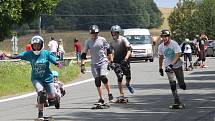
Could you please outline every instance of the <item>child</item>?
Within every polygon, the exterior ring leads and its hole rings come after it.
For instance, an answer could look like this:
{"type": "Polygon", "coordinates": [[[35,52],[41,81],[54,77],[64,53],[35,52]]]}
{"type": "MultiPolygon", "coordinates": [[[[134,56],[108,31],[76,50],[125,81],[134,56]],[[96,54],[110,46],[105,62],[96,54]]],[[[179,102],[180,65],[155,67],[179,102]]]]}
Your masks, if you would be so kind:
{"type": "Polygon", "coordinates": [[[11,56],[4,54],[6,58],[7,57],[13,59],[19,59],[29,61],[32,67],[31,80],[34,87],[37,93],[38,111],[38,120],[44,120],[43,113],[44,104],[46,103],[47,96],[51,103],[57,104],[58,102],[57,97],[55,94],[55,90],[52,72],[51,73],[50,66],[50,62],[60,68],[63,66],[57,61],[56,55],[55,57],[50,51],[46,50],[44,50],[44,41],[42,37],[40,36],[34,36],[31,40],[31,42],[32,50],[26,51],[21,53],[17,55],[13,55],[11,56]]]}
{"type": "Polygon", "coordinates": [[[65,85],[63,83],[59,81],[59,77],[58,79],[59,73],[56,71],[52,71],[52,72],[54,79],[54,86],[56,89],[57,93],[59,97],[63,97],[66,93],[63,86],[65,85]]]}

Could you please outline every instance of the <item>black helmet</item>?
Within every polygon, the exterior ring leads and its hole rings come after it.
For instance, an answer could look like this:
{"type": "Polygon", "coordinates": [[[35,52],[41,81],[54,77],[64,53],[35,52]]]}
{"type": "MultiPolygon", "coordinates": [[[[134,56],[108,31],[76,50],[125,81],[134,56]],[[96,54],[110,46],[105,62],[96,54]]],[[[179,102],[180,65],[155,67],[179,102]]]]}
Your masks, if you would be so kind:
{"type": "Polygon", "coordinates": [[[163,31],[162,29],[160,36],[170,36],[170,31],[166,29],[164,29],[163,31]]]}
{"type": "Polygon", "coordinates": [[[89,33],[91,34],[95,34],[99,33],[99,27],[96,25],[91,25],[89,28],[89,33]]]}

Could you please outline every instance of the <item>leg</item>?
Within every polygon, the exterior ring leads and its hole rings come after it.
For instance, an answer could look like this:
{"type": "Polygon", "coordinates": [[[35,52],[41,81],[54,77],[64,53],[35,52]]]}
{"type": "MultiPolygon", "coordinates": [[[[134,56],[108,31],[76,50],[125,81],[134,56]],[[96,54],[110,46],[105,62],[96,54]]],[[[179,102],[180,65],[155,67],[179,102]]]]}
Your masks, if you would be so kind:
{"type": "Polygon", "coordinates": [[[180,88],[184,90],[186,90],[186,85],[184,79],[184,75],[182,67],[180,67],[175,69],[174,68],[174,72],[176,76],[176,78],[178,82],[180,88]]]}
{"type": "Polygon", "coordinates": [[[192,53],[189,53],[189,54],[188,58],[190,63],[189,67],[192,69],[193,69],[192,62],[192,53]]]}
{"type": "Polygon", "coordinates": [[[186,71],[187,69],[187,57],[188,57],[186,52],[185,54],[184,52],[184,66],[186,71]]]}
{"type": "Polygon", "coordinates": [[[45,90],[44,92],[44,87],[43,83],[40,83],[42,82],[38,80],[34,80],[32,81],[34,88],[35,88],[37,92],[37,96],[38,110],[38,117],[39,119],[43,119],[43,113],[44,103],[46,102],[47,96],[45,90]]]}
{"type": "Polygon", "coordinates": [[[180,102],[179,97],[177,91],[176,85],[176,81],[174,79],[174,75],[175,77],[174,73],[171,73],[167,72],[168,79],[170,84],[171,89],[174,100],[174,104],[179,104],[180,102]]]}
{"type": "Polygon", "coordinates": [[[120,94],[120,96],[124,96],[123,87],[122,81],[123,79],[123,71],[120,65],[121,64],[116,64],[116,68],[114,70],[116,74],[118,81],[118,86],[120,94]]]}
{"type": "Polygon", "coordinates": [[[133,94],[134,92],[134,88],[130,85],[131,79],[131,73],[130,66],[130,62],[128,62],[126,67],[123,68],[123,73],[126,77],[126,86],[130,92],[131,93],[133,94]]]}
{"type": "Polygon", "coordinates": [[[105,86],[106,89],[108,93],[109,99],[109,101],[113,100],[113,96],[110,91],[110,87],[108,83],[108,80],[106,76],[103,75],[99,78],[101,78],[101,80],[105,86]]]}
{"type": "Polygon", "coordinates": [[[95,84],[97,88],[97,89],[100,99],[104,99],[102,97],[102,93],[101,82],[100,77],[96,77],[95,80],[95,84]]]}

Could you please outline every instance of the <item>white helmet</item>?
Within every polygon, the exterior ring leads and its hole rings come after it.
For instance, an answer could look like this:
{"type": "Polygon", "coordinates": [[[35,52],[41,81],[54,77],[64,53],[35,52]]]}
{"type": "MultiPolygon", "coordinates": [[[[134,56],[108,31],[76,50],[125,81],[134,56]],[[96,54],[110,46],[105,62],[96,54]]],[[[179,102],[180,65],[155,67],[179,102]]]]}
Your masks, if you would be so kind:
{"type": "Polygon", "coordinates": [[[37,35],[37,36],[32,37],[31,42],[32,49],[34,54],[37,55],[39,55],[41,50],[44,48],[44,41],[42,37],[37,35]],[[35,50],[33,46],[33,44],[40,44],[41,45],[41,49],[39,50],[35,50]]]}
{"type": "Polygon", "coordinates": [[[185,42],[187,42],[188,44],[189,40],[188,37],[187,39],[186,37],[185,42]]]}
{"type": "Polygon", "coordinates": [[[111,32],[119,32],[120,34],[121,30],[121,27],[119,25],[115,25],[111,27],[111,32]]]}

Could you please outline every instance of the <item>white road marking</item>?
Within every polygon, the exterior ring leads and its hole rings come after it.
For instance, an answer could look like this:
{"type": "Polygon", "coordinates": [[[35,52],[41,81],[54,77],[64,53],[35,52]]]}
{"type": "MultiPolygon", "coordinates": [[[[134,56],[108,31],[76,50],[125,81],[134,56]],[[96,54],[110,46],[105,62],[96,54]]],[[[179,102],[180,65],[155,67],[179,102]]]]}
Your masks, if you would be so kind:
{"type": "MultiPolygon", "coordinates": [[[[32,96],[37,94],[35,93],[37,92],[33,92],[31,93],[30,93],[19,96],[9,98],[0,100],[0,103],[5,102],[6,102],[19,99],[32,96]]],[[[91,79],[88,79],[81,81],[70,84],[65,85],[64,87],[69,87],[73,86],[78,85],[89,82],[94,80],[94,78],[89,78],[91,79]]]]}

